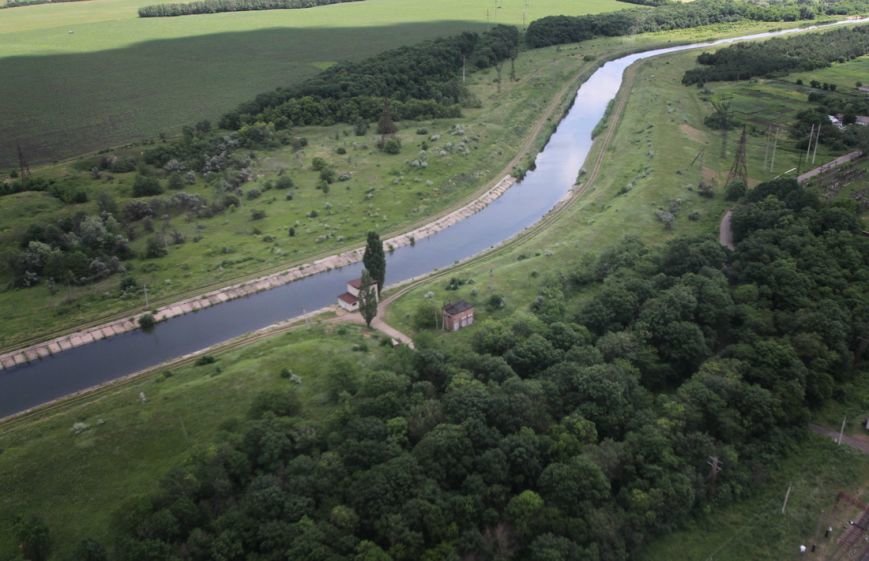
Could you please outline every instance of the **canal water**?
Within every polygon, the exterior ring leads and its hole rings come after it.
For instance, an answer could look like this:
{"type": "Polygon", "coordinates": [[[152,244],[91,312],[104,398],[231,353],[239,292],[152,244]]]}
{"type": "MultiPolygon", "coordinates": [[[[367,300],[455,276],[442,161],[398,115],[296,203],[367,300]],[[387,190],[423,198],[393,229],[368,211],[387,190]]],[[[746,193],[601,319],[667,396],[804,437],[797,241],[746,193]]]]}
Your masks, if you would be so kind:
{"type": "MultiPolygon", "coordinates": [[[[163,322],[150,333],[134,331],[66,351],[48,358],[0,372],[0,418],[120,377],[334,303],[348,280],[360,276],[361,262],[163,322]]],[[[799,31],[789,30],[647,51],[626,56],[603,65],[579,89],[572,107],[537,158],[535,169],[484,210],[445,230],[387,255],[387,284],[395,283],[439,269],[476,254],[520,232],[542,218],[572,187],[592,145],[591,132],[602,117],[609,101],[616,95],[626,68],[638,60],[673,52],[799,31]]]]}

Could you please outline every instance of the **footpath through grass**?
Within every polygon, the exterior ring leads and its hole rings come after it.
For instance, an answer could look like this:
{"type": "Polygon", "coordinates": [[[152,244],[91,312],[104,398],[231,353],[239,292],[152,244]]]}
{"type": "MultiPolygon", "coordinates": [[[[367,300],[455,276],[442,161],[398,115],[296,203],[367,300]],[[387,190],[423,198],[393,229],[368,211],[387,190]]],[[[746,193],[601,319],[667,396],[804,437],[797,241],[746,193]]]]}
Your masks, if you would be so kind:
{"type": "Polygon", "coordinates": [[[626,6],[614,0],[543,0],[532,2],[525,15],[525,0],[371,0],[299,10],[278,10],[201,15],[178,18],[137,18],[137,9],[153,0],[91,0],[84,2],[49,4],[4,10],[0,22],[0,115],[0,169],[16,164],[16,142],[22,145],[31,163],[50,161],[153,137],[162,132],[172,133],[203,118],[213,119],[259,93],[300,82],[336,61],[361,59],[385,50],[457,32],[480,30],[494,23],[520,24],[551,14],[575,15],[622,9],[626,6]]]}

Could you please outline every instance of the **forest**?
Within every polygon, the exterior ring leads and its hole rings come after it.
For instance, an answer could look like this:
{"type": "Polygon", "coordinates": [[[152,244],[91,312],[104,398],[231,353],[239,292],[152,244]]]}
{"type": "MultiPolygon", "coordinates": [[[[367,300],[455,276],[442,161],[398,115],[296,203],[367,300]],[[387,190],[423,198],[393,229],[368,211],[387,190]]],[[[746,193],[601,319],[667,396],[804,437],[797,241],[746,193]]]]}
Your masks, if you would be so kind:
{"type": "Polygon", "coordinates": [[[376,121],[383,111],[384,100],[388,98],[395,119],[422,119],[459,116],[459,105],[471,102],[461,82],[462,69],[481,69],[499,65],[506,60],[517,56],[520,38],[518,30],[511,26],[500,25],[480,34],[468,32],[386,52],[359,62],[344,62],[335,65],[296,87],[277,90],[260,95],[222,117],[220,127],[235,130],[247,124],[262,122],[273,123],[278,130],[304,125],[330,125],[337,122],[376,121]]]}
{"type": "Polygon", "coordinates": [[[286,9],[301,9],[347,2],[357,2],[363,0],[201,0],[188,3],[173,3],[150,5],[139,8],[138,13],[139,17],[169,17],[227,12],[286,9]]]}
{"type": "Polygon", "coordinates": [[[869,8],[869,0],[855,0],[851,2],[822,2],[816,9],[806,4],[790,1],[767,6],[753,3],[730,0],[699,0],[693,2],[669,4],[653,9],[631,9],[608,13],[570,17],[566,16],[551,16],[536,20],[529,25],[525,38],[526,44],[531,48],[578,42],[602,36],[621,36],[649,32],[695,27],[712,24],[747,20],[772,22],[783,21],[813,20],[820,15],[863,13],[869,8]]]}
{"type": "MultiPolygon", "coordinates": [[[[733,211],[736,251],[724,250],[714,238],[678,239],[657,250],[627,238],[592,262],[542,281],[530,311],[518,310],[508,319],[483,321],[466,343],[448,346],[420,336],[417,351],[399,347],[376,367],[362,370],[349,359],[327,374],[329,415],[308,416],[293,386],[256,398],[245,419],[227,419],[216,442],[167,473],[155,495],[132,499],[117,510],[110,544],[84,540],[73,559],[153,560],[282,559],[377,561],[443,560],[616,561],[632,559],[648,540],[710,510],[747,496],[783,453],[799,442],[811,410],[842,393],[838,385],[855,377],[866,350],[869,239],[863,236],[852,203],[824,204],[789,178],[763,184],[746,193],[733,211]],[[710,473],[709,457],[718,458],[726,468],[710,473]]],[[[50,530],[36,518],[19,522],[23,546],[50,545],[50,530]]]]}
{"type": "Polygon", "coordinates": [[[855,27],[842,28],[820,33],[805,34],[788,38],[774,38],[767,41],[739,43],[713,52],[703,52],[697,60],[701,67],[686,71],[682,81],[686,85],[717,81],[746,80],[755,77],[772,77],[785,75],[792,72],[813,70],[826,67],[835,62],[844,62],[869,53],[869,24],[855,27]]]}

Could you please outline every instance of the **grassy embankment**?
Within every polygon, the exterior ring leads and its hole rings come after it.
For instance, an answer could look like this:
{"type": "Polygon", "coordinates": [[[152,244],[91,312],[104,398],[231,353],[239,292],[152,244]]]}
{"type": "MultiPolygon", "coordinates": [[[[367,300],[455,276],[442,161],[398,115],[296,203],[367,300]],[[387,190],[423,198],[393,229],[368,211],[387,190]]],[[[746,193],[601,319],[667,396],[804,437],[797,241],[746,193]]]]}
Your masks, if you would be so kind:
{"type": "MultiPolygon", "coordinates": [[[[713,111],[709,101],[725,93],[732,96],[734,107],[787,124],[798,111],[812,107],[796,84],[771,86],[765,82],[708,84],[708,93],[679,83],[685,70],[694,64],[696,52],[673,55],[642,62],[636,69],[636,80],[612,141],[604,156],[603,173],[593,185],[540,231],[489,256],[485,256],[429,282],[422,283],[395,302],[388,313],[391,324],[412,333],[414,312],[427,296],[436,303],[463,298],[483,305],[494,293],[507,299],[507,307],[493,315],[500,316],[526,306],[536,297],[536,282],[528,282],[537,276],[568,274],[590,255],[594,255],[626,235],[635,236],[650,244],[659,244],[678,236],[717,235],[718,223],[728,204],[723,198],[722,187],[734,158],[739,131],[729,131],[727,155],[722,155],[723,134],[703,126],[704,117],[713,111]],[[674,200],[682,201],[672,230],[665,229],[655,216],[656,209],[668,209],[674,200]],[[696,189],[701,180],[717,185],[713,199],[703,198],[696,189]],[[456,292],[445,290],[449,277],[473,280],[456,292]]],[[[802,151],[794,148],[794,139],[781,137],[773,171],[764,170],[766,125],[748,137],[748,167],[750,183],[755,184],[797,167],[802,151]]],[[[811,73],[812,79],[843,82],[853,88],[852,74],[866,68],[866,57],[811,73]]],[[[819,146],[816,165],[820,165],[841,154],[819,146]]],[[[489,315],[484,305],[480,306],[480,320],[489,315]]],[[[587,162],[593,162],[599,143],[587,162]]]]}
{"type": "Polygon", "coordinates": [[[162,474],[197,450],[207,449],[222,424],[244,416],[254,396],[261,391],[297,388],[305,404],[304,415],[323,421],[328,372],[370,367],[391,351],[374,340],[367,340],[359,328],[349,326],[336,329],[319,326],[300,329],[217,355],[215,363],[199,366],[192,363],[150,375],[60,407],[5,424],[0,431],[0,543],[0,558],[12,550],[10,519],[18,513],[39,512],[51,527],[57,552],[67,551],[84,536],[105,539],[111,515],[129,498],[152,492],[162,474]],[[302,378],[299,385],[279,374],[285,368],[302,378]],[[83,423],[89,427],[79,433],[72,430],[75,423],[83,423]],[[353,351],[363,345],[372,350],[365,352],[353,351]],[[140,403],[140,392],[144,393],[147,401],[140,403]]]}
{"type": "MultiPolygon", "coordinates": [[[[492,23],[523,24],[524,0],[444,0],[430,3],[423,0],[376,0],[307,9],[216,14],[175,18],[137,18],[137,7],[155,3],[151,0],[92,0],[85,2],[42,5],[5,10],[0,23],[0,97],[0,168],[16,164],[15,142],[20,142],[31,163],[55,160],[178,131],[182,125],[215,118],[256,94],[303,80],[338,60],[357,60],[391,48],[466,30],[480,30],[492,23]]],[[[553,14],[576,15],[623,9],[627,6],[614,0],[540,0],[528,7],[526,21],[553,14]]]]}

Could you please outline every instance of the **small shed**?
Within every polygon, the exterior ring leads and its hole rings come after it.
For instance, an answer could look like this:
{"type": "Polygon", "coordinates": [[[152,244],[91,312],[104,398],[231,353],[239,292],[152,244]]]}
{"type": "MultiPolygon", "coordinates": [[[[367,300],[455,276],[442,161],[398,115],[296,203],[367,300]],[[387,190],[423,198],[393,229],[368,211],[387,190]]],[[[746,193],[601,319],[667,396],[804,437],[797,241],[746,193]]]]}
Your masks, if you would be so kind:
{"type": "MultiPolygon", "coordinates": [[[[338,296],[338,303],[341,308],[350,312],[354,312],[359,310],[359,294],[362,287],[362,282],[361,278],[359,278],[348,281],[346,287],[347,291],[338,296]]],[[[372,288],[375,292],[375,298],[379,300],[379,295],[377,289],[377,285],[373,283],[372,288]]]]}
{"type": "Polygon", "coordinates": [[[474,306],[463,300],[458,301],[447,305],[442,309],[443,328],[448,331],[456,331],[474,323],[474,306]]]}

